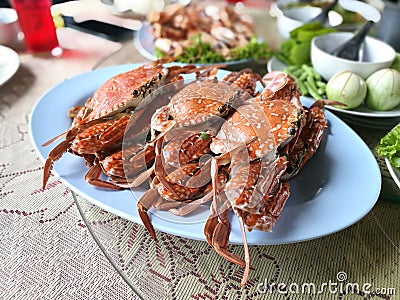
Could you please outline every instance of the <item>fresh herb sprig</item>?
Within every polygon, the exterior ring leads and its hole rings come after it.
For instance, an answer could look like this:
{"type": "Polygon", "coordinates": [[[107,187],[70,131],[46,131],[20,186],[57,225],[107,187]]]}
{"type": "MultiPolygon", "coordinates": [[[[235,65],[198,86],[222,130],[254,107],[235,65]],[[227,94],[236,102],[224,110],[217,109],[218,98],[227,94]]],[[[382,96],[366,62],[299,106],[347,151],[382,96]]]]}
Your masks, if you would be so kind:
{"type": "MultiPolygon", "coordinates": [[[[242,60],[246,59],[261,60],[268,60],[274,54],[265,42],[259,41],[256,37],[252,37],[248,44],[242,47],[231,48],[229,56],[225,57],[221,54],[213,50],[210,43],[202,41],[200,33],[191,37],[191,45],[185,48],[182,54],[176,57],[176,61],[183,63],[194,64],[192,63],[206,64],[242,60]]],[[[157,57],[162,57],[166,54],[158,49],[155,49],[155,53],[157,57]]]]}
{"type": "Polygon", "coordinates": [[[222,55],[211,50],[211,44],[207,42],[203,42],[201,38],[201,34],[196,34],[191,37],[191,45],[185,48],[182,54],[176,57],[176,61],[183,63],[200,63],[204,64],[209,63],[215,63],[225,61],[222,55]]]}
{"type": "Polygon", "coordinates": [[[240,60],[252,58],[252,59],[257,61],[260,60],[267,60],[271,58],[273,54],[273,52],[264,41],[260,41],[256,36],[253,36],[249,42],[249,43],[242,47],[239,47],[231,49],[230,54],[231,52],[231,60],[240,60]]]}

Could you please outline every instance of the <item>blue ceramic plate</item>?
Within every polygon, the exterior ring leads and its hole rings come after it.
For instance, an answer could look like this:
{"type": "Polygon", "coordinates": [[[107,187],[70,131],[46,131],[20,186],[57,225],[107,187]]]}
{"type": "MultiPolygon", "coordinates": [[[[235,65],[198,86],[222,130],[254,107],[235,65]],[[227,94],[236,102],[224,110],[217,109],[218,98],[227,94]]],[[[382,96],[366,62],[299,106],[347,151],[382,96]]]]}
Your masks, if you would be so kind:
{"type": "MultiPolygon", "coordinates": [[[[315,155],[291,182],[291,194],[283,211],[272,233],[253,231],[247,234],[248,243],[261,245],[293,243],[318,238],[341,230],[357,222],[371,210],[378,198],[381,186],[381,177],[377,162],[364,142],[343,122],[331,113],[326,111],[329,126],[326,130],[320,147],[315,155]]],[[[32,112],[30,123],[30,132],[33,143],[41,159],[44,160],[53,146],[41,147],[44,142],[65,131],[70,125],[70,120],[65,113],[71,106],[80,105],[103,83],[112,76],[139,66],[137,65],[122,65],[97,70],[74,77],[61,83],[50,90],[39,99],[32,112]]],[[[81,157],[66,154],[55,164],[54,173],[60,180],[74,191],[89,201],[105,210],[137,223],[141,223],[136,210],[137,199],[143,194],[143,190],[108,191],[88,185],[83,178],[87,170],[81,157]]],[[[203,233],[204,221],[207,217],[209,209],[202,209],[187,217],[176,217],[167,212],[158,212],[151,216],[155,228],[164,232],[192,239],[205,240],[203,233]]],[[[237,218],[232,214],[232,232],[230,238],[231,243],[243,243],[237,218]]],[[[310,105],[311,101],[303,99],[305,105],[310,105]]]]}

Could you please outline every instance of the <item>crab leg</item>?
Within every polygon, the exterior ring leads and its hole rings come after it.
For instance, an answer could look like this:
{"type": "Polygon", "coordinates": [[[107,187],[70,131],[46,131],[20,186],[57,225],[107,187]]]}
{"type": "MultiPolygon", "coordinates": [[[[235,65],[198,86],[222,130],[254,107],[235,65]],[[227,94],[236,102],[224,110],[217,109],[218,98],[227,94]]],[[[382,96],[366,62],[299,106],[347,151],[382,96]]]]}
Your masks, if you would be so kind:
{"type": "Polygon", "coordinates": [[[162,148],[163,137],[157,140],[155,149],[156,153],[155,161],[154,166],[155,175],[156,175],[162,185],[170,192],[171,192],[176,199],[180,198],[176,193],[170,184],[166,179],[164,175],[164,174],[161,173],[161,170],[164,170],[163,165],[163,156],[161,148],[162,148]]]}
{"type": "Polygon", "coordinates": [[[96,125],[103,120],[94,120],[80,127],[75,127],[56,137],[44,143],[42,146],[46,146],[63,136],[65,136],[65,140],[61,142],[57,145],[50,151],[46,160],[44,168],[42,188],[45,188],[51,172],[53,166],[55,162],[61,158],[63,154],[69,150],[72,146],[75,138],[78,134],[83,132],[87,128],[92,125],[96,125]]]}
{"type": "MultiPolygon", "coordinates": [[[[253,137],[245,142],[235,146],[227,152],[211,160],[211,174],[213,194],[213,201],[211,207],[211,214],[206,223],[204,229],[204,234],[209,245],[214,248],[214,250],[230,262],[237,264],[245,268],[247,264],[245,260],[227,250],[227,246],[229,241],[230,228],[230,224],[227,219],[227,215],[229,203],[226,199],[220,208],[218,208],[221,200],[218,200],[218,188],[216,179],[218,175],[218,168],[220,164],[226,164],[230,160],[229,155],[235,151],[240,151],[242,147],[254,141],[257,137],[253,137]]],[[[248,248],[244,232],[242,232],[245,248],[248,248]]],[[[245,252],[249,250],[245,250],[245,252]]]]}
{"type": "Polygon", "coordinates": [[[49,141],[44,143],[42,146],[44,146],[48,145],[52,142],[53,142],[60,137],[65,135],[66,136],[65,140],[56,145],[49,153],[44,166],[43,177],[42,188],[44,189],[45,188],[50,175],[52,169],[55,162],[61,158],[63,154],[69,150],[71,145],[74,138],[74,133],[78,132],[78,128],[74,128],[54,138],[49,141]]]}
{"type": "Polygon", "coordinates": [[[229,261],[238,265],[245,267],[246,263],[242,258],[235,254],[228,251],[227,246],[228,246],[230,231],[230,223],[227,218],[229,203],[228,201],[225,201],[221,208],[217,208],[218,204],[217,203],[217,189],[216,180],[218,169],[218,164],[217,160],[212,160],[211,164],[212,176],[213,192],[213,196],[214,200],[211,206],[211,210],[212,212],[206,223],[204,227],[204,234],[209,245],[220,255],[229,261]]]}
{"type": "Polygon", "coordinates": [[[90,168],[89,169],[85,175],[85,181],[94,186],[100,187],[103,188],[107,188],[116,190],[120,190],[123,188],[113,183],[101,180],[100,177],[103,171],[100,165],[95,165],[90,168]]]}
{"type": "Polygon", "coordinates": [[[150,178],[152,173],[154,173],[154,165],[147,170],[138,175],[136,178],[131,181],[130,181],[125,185],[124,185],[121,187],[128,188],[134,188],[139,186],[145,182],[145,180],[150,178]]]}
{"type": "Polygon", "coordinates": [[[76,135],[84,130],[89,127],[97,124],[104,121],[104,119],[96,119],[98,120],[93,120],[87,123],[78,126],[72,127],[64,132],[58,135],[43,143],[41,146],[47,146],[53,143],[63,137],[65,137],[65,140],[72,141],[76,135]]]}
{"type": "Polygon", "coordinates": [[[124,183],[118,186],[126,188],[133,188],[138,186],[145,182],[145,180],[150,178],[154,171],[154,167],[153,163],[155,156],[154,148],[149,144],[139,151],[136,150],[140,148],[140,146],[134,147],[134,148],[121,151],[115,155],[108,156],[101,163],[106,175],[114,175],[125,179],[124,183]],[[114,157],[116,161],[112,161],[114,157]],[[130,150],[133,153],[129,154],[130,150]]]}
{"type": "Polygon", "coordinates": [[[139,217],[140,217],[143,223],[143,224],[153,239],[156,240],[156,234],[154,228],[152,224],[149,216],[147,212],[159,198],[161,198],[156,188],[152,188],[145,192],[139,201],[137,205],[139,217]]]}
{"type": "Polygon", "coordinates": [[[247,282],[249,276],[250,268],[250,257],[249,250],[246,237],[244,221],[242,217],[238,217],[241,230],[243,242],[244,251],[245,255],[245,268],[241,283],[241,286],[244,286],[247,282]]]}
{"type": "Polygon", "coordinates": [[[230,230],[230,224],[227,218],[228,211],[226,208],[223,212],[218,215],[210,216],[206,222],[204,229],[204,233],[207,241],[210,246],[220,255],[229,261],[242,267],[246,267],[246,262],[242,258],[235,254],[228,251],[227,246],[228,246],[230,230]]]}
{"type": "Polygon", "coordinates": [[[183,204],[182,207],[169,209],[170,212],[176,215],[183,216],[188,214],[194,211],[200,206],[205,203],[211,200],[212,198],[212,193],[209,193],[207,194],[201,198],[193,201],[193,202],[183,204]]]}
{"type": "Polygon", "coordinates": [[[64,136],[65,138],[68,132],[64,132],[47,141],[40,146],[44,146],[42,147],[47,146],[51,144],[57,140],[63,138],[64,136]]]}
{"type": "Polygon", "coordinates": [[[99,123],[88,128],[77,134],[73,141],[72,140],[71,148],[75,153],[82,154],[93,154],[100,151],[105,149],[110,146],[116,145],[122,141],[125,130],[130,117],[129,115],[122,115],[118,118],[107,121],[99,123]]]}
{"type": "Polygon", "coordinates": [[[44,167],[43,180],[42,184],[42,188],[45,189],[48,180],[50,176],[51,171],[53,167],[54,162],[60,159],[65,152],[69,149],[71,142],[67,140],[65,140],[60,143],[49,152],[48,157],[46,160],[44,167]]]}
{"type": "Polygon", "coordinates": [[[158,198],[156,203],[153,206],[158,210],[169,210],[167,211],[174,209],[182,204],[181,202],[172,200],[165,200],[160,197],[161,198],[158,198]]]}

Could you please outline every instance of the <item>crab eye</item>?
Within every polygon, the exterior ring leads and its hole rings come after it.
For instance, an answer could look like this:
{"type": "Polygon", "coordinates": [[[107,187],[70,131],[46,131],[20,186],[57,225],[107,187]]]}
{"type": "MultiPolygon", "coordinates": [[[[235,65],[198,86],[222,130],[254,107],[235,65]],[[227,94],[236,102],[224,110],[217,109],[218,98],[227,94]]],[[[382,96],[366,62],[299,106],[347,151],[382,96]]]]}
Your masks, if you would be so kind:
{"type": "Polygon", "coordinates": [[[226,104],[224,104],[218,107],[218,111],[220,114],[224,114],[228,112],[228,105],[226,104]]]}
{"type": "Polygon", "coordinates": [[[296,129],[292,127],[290,127],[288,131],[290,135],[294,135],[296,133],[296,129]]]}

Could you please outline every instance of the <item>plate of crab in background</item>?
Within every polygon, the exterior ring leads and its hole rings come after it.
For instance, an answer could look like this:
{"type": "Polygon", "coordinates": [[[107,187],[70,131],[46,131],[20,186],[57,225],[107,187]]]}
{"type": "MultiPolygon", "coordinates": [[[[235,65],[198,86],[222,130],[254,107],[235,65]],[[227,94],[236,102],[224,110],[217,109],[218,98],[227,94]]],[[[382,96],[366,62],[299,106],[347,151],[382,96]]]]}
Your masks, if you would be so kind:
{"type": "MultiPolygon", "coordinates": [[[[319,149],[295,177],[289,181],[291,193],[271,233],[255,230],[246,233],[247,243],[253,245],[268,245],[294,243],[322,237],[344,229],[362,219],[374,206],[379,196],[381,185],[381,175],[376,161],[368,147],[354,131],[328,110],[325,110],[328,126],[324,132],[319,149]],[[344,146],[347,154],[343,155],[344,146]]],[[[34,106],[30,120],[30,134],[33,145],[41,160],[45,161],[54,145],[43,147],[43,143],[64,132],[71,126],[71,120],[66,114],[67,110],[74,106],[81,105],[107,80],[113,76],[137,68],[139,64],[115,66],[99,69],[76,76],[62,82],[45,93],[34,106]],[[56,101],[61,96],[67,101],[56,101]]],[[[117,191],[99,188],[88,184],[84,178],[87,168],[82,157],[66,153],[55,164],[50,181],[59,180],[78,194],[99,207],[128,220],[141,224],[140,218],[137,212],[137,202],[149,187],[144,187],[117,191]]],[[[156,230],[191,239],[205,240],[203,229],[209,213],[209,206],[206,205],[186,216],[177,216],[165,211],[149,210],[152,223],[156,230]]],[[[243,242],[238,218],[230,211],[229,218],[231,225],[230,243],[239,244],[243,242]]],[[[313,102],[306,98],[302,98],[303,105],[310,106],[313,102]]],[[[217,75],[220,79],[230,71],[220,70],[217,75]]]]}
{"type": "MultiPolygon", "coordinates": [[[[141,55],[150,60],[154,61],[160,59],[164,55],[157,51],[157,50],[153,33],[153,28],[148,22],[143,22],[141,28],[136,31],[134,38],[134,45],[141,55]],[[157,56],[157,52],[159,53],[157,56]]],[[[207,61],[207,57],[205,62],[201,62],[201,57],[197,60],[193,63],[200,65],[207,65],[218,64],[222,63],[228,67],[234,67],[238,70],[246,67],[252,60],[251,58],[237,60],[231,61],[227,61],[219,62],[221,61],[213,62],[207,61]]],[[[192,61],[188,60],[188,63],[192,63],[192,61]]],[[[161,41],[163,42],[170,43],[167,41],[161,41]]]]}
{"type": "Polygon", "coordinates": [[[248,63],[254,60],[268,60],[272,54],[271,48],[257,37],[250,17],[244,14],[236,12],[234,8],[228,4],[222,2],[218,3],[207,1],[205,2],[193,2],[186,4],[175,3],[168,5],[161,11],[150,12],[147,16],[147,20],[137,32],[134,37],[134,43],[139,52],[145,57],[151,60],[155,60],[162,57],[174,57],[176,62],[195,64],[218,64],[222,63],[230,69],[238,70],[242,68],[248,67],[248,63]]]}
{"type": "MultiPolygon", "coordinates": [[[[369,108],[363,103],[356,108],[352,109],[344,109],[339,107],[328,105],[326,107],[333,112],[343,120],[351,124],[358,125],[365,127],[380,129],[388,129],[392,127],[400,122],[400,105],[391,110],[385,111],[381,111],[373,110],[369,108]]],[[[285,63],[274,56],[267,62],[267,68],[268,72],[277,71],[283,71],[288,67],[285,63]]],[[[307,95],[308,96],[302,96],[312,101],[315,99],[307,95]]]]}

